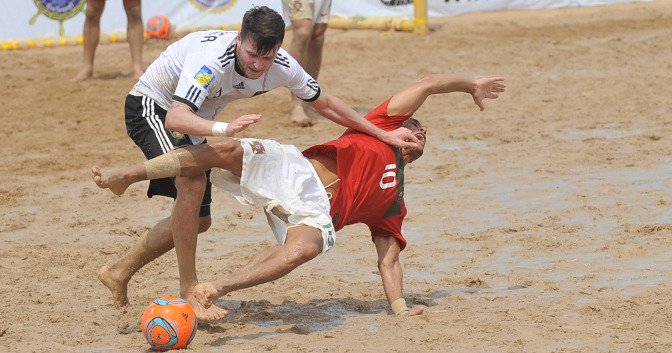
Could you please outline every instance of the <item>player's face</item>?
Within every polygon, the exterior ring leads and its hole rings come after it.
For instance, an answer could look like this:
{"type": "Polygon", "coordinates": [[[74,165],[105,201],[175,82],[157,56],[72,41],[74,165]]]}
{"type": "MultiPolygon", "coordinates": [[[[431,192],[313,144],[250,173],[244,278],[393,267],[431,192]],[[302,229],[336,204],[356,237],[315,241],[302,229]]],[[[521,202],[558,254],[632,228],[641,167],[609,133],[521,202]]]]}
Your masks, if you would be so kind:
{"type": "Polygon", "coordinates": [[[411,163],[417,159],[423,154],[426,141],[427,129],[423,126],[415,119],[409,119],[402,125],[412,131],[414,135],[418,140],[418,146],[414,148],[402,148],[402,158],[406,164],[411,163]]]}
{"type": "Polygon", "coordinates": [[[244,72],[246,78],[257,79],[263,75],[270,67],[273,63],[278,50],[279,50],[279,46],[267,53],[258,53],[255,42],[249,38],[241,41],[240,34],[237,39],[237,54],[239,68],[244,72]]]}

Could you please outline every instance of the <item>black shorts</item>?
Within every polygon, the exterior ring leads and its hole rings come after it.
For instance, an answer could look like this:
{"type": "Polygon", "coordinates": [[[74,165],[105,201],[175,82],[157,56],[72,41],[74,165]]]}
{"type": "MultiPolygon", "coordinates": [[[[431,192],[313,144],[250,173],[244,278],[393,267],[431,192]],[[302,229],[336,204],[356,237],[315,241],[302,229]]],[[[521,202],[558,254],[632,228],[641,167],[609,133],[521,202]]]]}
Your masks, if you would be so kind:
{"type": "MultiPolygon", "coordinates": [[[[172,132],[165,129],[166,110],[162,108],[151,98],[144,96],[127,95],[125,103],[125,121],[128,135],[142,151],[147,159],[154,158],[178,147],[192,145],[189,136],[178,132],[172,132]]],[[[148,198],[159,195],[176,198],[177,194],[173,178],[151,179],[147,194],[148,198]]],[[[206,173],[207,183],[199,214],[201,218],[210,215],[211,194],[210,169],[206,173]]]]}

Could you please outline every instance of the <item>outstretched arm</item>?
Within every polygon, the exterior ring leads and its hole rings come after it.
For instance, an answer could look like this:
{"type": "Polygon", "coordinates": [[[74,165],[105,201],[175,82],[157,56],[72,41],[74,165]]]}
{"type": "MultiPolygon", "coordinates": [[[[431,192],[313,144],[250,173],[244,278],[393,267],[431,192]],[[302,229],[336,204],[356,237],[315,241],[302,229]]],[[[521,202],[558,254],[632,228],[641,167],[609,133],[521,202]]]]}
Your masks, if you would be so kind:
{"type": "Polygon", "coordinates": [[[216,122],[201,118],[192,111],[190,107],[177,101],[173,101],[171,107],[167,112],[165,125],[168,130],[180,132],[186,134],[198,136],[226,136],[231,137],[247,128],[247,127],[261,119],[261,115],[257,114],[251,114],[243,115],[235,119],[230,123],[216,122]]]}
{"type": "Polygon", "coordinates": [[[322,115],[340,125],[371,135],[388,144],[398,147],[408,147],[413,148],[417,146],[417,139],[407,128],[401,128],[391,131],[386,131],[381,129],[365,119],[347,104],[338,98],[323,91],[317,99],[309,104],[322,115]]]}
{"type": "Polygon", "coordinates": [[[393,237],[374,236],[374,242],[378,255],[378,266],[381,276],[386,297],[393,310],[396,315],[405,315],[412,316],[422,314],[424,310],[422,307],[408,308],[403,297],[403,271],[399,259],[399,255],[401,250],[398,241],[393,237]]]}
{"type": "Polygon", "coordinates": [[[402,91],[394,95],[390,100],[388,107],[388,114],[393,115],[412,115],[425,101],[429,95],[456,92],[462,92],[471,94],[475,103],[481,111],[485,108],[483,102],[483,98],[496,99],[505,89],[505,79],[502,77],[493,77],[478,79],[473,79],[462,75],[446,74],[436,74],[427,76],[421,79],[402,91]]]}

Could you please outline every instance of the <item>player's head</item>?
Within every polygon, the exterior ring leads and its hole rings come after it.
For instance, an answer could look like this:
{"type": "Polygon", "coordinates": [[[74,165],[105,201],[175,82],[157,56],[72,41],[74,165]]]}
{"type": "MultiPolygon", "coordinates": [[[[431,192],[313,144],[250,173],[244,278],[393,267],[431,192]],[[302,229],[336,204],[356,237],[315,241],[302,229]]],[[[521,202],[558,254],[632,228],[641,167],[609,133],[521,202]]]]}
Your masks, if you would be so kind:
{"type": "Polygon", "coordinates": [[[419,141],[418,146],[414,148],[407,148],[405,147],[401,149],[403,159],[405,163],[410,163],[422,156],[426,142],[427,136],[427,129],[417,120],[413,118],[409,118],[403,122],[402,126],[412,131],[412,132],[419,141]]]}
{"type": "Polygon", "coordinates": [[[285,24],[282,16],[275,11],[265,6],[254,7],[246,12],[243,18],[240,31],[236,41],[236,56],[239,67],[244,73],[246,77],[253,79],[257,79],[270,68],[283,41],[285,30],[285,24]]]}

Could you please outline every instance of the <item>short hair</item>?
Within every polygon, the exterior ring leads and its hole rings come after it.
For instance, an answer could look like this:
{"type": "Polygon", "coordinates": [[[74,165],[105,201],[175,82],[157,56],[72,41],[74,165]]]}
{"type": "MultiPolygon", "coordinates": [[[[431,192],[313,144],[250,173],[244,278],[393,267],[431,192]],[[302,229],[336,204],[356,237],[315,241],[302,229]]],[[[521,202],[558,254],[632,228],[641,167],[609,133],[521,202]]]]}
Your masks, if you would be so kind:
{"type": "Polygon", "coordinates": [[[425,127],[416,119],[411,117],[411,118],[406,119],[402,124],[402,127],[404,127],[412,131],[425,127]]]}
{"type": "Polygon", "coordinates": [[[250,38],[256,46],[257,54],[264,55],[279,47],[283,42],[285,31],[285,23],[282,16],[276,11],[265,6],[255,6],[244,14],[242,21],[240,33],[241,41],[250,38]]]}

